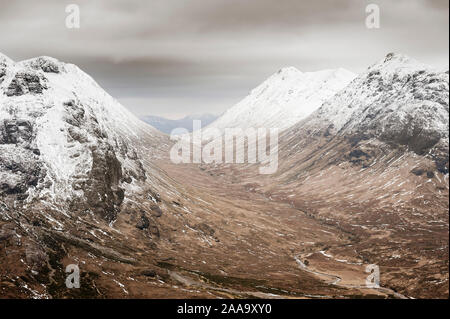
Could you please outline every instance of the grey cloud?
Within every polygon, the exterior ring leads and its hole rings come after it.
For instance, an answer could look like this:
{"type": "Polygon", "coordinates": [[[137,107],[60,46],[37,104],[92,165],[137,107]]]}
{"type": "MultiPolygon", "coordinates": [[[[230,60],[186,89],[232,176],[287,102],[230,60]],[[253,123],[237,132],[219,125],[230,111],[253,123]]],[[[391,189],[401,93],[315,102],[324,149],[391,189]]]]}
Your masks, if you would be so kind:
{"type": "Polygon", "coordinates": [[[206,111],[219,113],[244,96],[252,88],[282,66],[292,65],[304,71],[341,67],[359,72],[391,51],[402,52],[424,62],[440,67],[448,67],[448,0],[326,0],[316,1],[284,0],[178,0],[164,1],[74,0],[67,2],[59,0],[36,1],[14,0],[0,0],[0,51],[17,60],[39,55],[49,55],[78,65],[93,76],[99,83],[136,113],[175,116],[206,111]],[[69,30],[64,27],[65,7],[69,3],[79,3],[81,10],[81,30],[69,30]],[[374,2],[381,7],[381,30],[368,30],[365,26],[365,5],[374,2]]]}

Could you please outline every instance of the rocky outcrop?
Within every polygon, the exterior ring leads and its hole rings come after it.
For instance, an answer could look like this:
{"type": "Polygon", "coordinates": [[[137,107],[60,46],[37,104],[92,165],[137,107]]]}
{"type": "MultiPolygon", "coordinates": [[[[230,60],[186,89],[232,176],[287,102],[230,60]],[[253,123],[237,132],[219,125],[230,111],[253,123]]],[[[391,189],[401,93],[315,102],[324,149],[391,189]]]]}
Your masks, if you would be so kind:
{"type": "Polygon", "coordinates": [[[30,144],[33,136],[33,130],[32,125],[30,121],[19,119],[4,119],[2,124],[0,122],[0,144],[16,144],[23,143],[30,144]]]}
{"type": "Polygon", "coordinates": [[[49,57],[37,57],[37,58],[27,61],[23,63],[33,69],[38,70],[42,70],[43,72],[50,73],[60,73],[60,70],[63,69],[63,65],[56,60],[56,59],[49,57]]]}
{"type": "Polygon", "coordinates": [[[30,71],[26,72],[22,71],[17,73],[9,85],[5,93],[8,96],[19,96],[30,93],[35,94],[41,94],[47,87],[45,82],[45,78],[35,73],[30,71]]]}
{"type": "Polygon", "coordinates": [[[106,220],[111,221],[115,219],[124,198],[124,191],[119,185],[122,174],[122,169],[120,161],[116,157],[111,147],[106,145],[92,150],[92,156],[93,160],[92,164],[92,168],[83,189],[87,199],[87,207],[99,214],[106,220]]]}
{"type": "Polygon", "coordinates": [[[29,187],[36,186],[40,180],[42,180],[44,171],[40,169],[42,166],[39,162],[39,151],[34,143],[34,137],[33,126],[30,121],[21,119],[4,119],[0,124],[0,195],[15,195],[19,199],[27,198],[25,194],[29,187]]]}
{"type": "Polygon", "coordinates": [[[17,195],[17,199],[24,199],[28,196],[24,195],[30,187],[37,186],[38,182],[43,178],[41,170],[36,159],[32,153],[21,152],[19,156],[16,154],[14,159],[7,157],[3,154],[0,155],[0,195],[17,195]]]}

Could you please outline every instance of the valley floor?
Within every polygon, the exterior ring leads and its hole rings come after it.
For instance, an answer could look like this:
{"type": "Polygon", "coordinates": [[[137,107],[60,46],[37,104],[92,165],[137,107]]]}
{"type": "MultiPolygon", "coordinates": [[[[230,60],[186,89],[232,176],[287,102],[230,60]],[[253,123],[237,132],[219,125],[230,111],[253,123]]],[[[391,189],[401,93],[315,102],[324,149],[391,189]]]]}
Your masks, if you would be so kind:
{"type": "Polygon", "coordinates": [[[31,228],[22,222],[14,224],[0,220],[1,241],[0,294],[2,298],[343,298],[448,298],[448,216],[440,211],[420,224],[407,210],[395,215],[382,213],[374,214],[371,207],[357,207],[361,214],[354,215],[355,207],[341,207],[299,194],[294,197],[282,192],[274,193],[261,191],[263,186],[250,183],[231,168],[215,168],[192,165],[176,165],[162,159],[156,165],[163,169],[177,186],[176,190],[167,189],[166,194],[172,199],[159,204],[164,214],[156,218],[158,227],[151,224],[146,233],[134,227],[140,212],[124,210],[112,224],[106,224],[93,216],[79,219],[72,225],[64,225],[68,231],[57,230],[52,215],[44,215],[53,226],[46,227],[41,215],[27,215],[18,211],[15,219],[30,222],[31,228]],[[66,289],[64,267],[69,264],[79,264],[81,273],[81,289],[66,289]],[[377,264],[380,270],[380,288],[367,288],[366,283],[368,264],[377,264]],[[47,259],[40,257],[42,244],[50,248],[47,259]],[[338,213],[323,212],[322,206],[338,209],[338,213]],[[383,228],[371,227],[375,223],[383,228]]]}
{"type": "MultiPolygon", "coordinates": [[[[243,278],[251,277],[265,280],[279,289],[293,295],[323,297],[388,297],[393,298],[448,297],[448,216],[438,212],[433,216],[434,224],[427,221],[417,225],[417,220],[403,218],[402,228],[390,213],[385,215],[382,211],[374,216],[369,207],[358,207],[365,213],[363,218],[358,218],[358,225],[351,223],[356,221],[338,217],[354,212],[355,207],[342,208],[340,214],[317,214],[314,205],[303,205],[313,199],[300,196],[292,197],[255,191],[257,184],[249,185],[238,171],[234,177],[233,168],[199,168],[193,165],[180,166],[167,163],[160,163],[172,177],[208,195],[208,200],[217,207],[223,207],[224,215],[233,215],[233,220],[248,227],[237,227],[233,230],[237,239],[235,252],[230,255],[234,258],[233,267],[226,270],[228,275],[243,278]],[[370,264],[378,264],[380,271],[380,289],[368,289],[366,285],[366,267],[370,264]],[[254,235],[241,241],[237,229],[247,229],[254,235]],[[375,220],[383,225],[383,231],[370,226],[375,220]],[[263,255],[257,248],[265,245],[263,255]],[[301,283],[304,278],[308,278],[308,284],[301,283]]],[[[211,251],[211,256],[205,260],[217,260],[221,254],[211,251]]],[[[227,263],[226,259],[216,265],[220,267],[227,263]]],[[[216,225],[220,220],[209,220],[216,225]]],[[[319,201],[317,207],[327,204],[319,201]]],[[[408,212],[402,212],[401,216],[407,216],[408,212]]]]}

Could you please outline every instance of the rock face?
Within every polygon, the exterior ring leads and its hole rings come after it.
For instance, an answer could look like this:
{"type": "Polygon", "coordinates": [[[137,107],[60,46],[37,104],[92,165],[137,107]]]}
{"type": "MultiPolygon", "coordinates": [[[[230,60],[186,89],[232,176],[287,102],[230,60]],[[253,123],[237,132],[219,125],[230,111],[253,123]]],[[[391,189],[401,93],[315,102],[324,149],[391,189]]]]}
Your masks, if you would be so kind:
{"type": "Polygon", "coordinates": [[[42,57],[16,63],[3,56],[0,61],[0,195],[15,196],[16,199],[31,201],[38,198],[40,202],[55,203],[79,211],[90,210],[108,221],[114,220],[125,197],[126,187],[139,187],[148,178],[139,154],[129,141],[136,140],[139,134],[152,135],[157,136],[156,131],[142,123],[106,93],[87,75],[76,66],[62,63],[52,58],[42,57]]]}
{"type": "Polygon", "coordinates": [[[53,58],[49,57],[38,57],[34,59],[29,61],[28,61],[27,65],[31,68],[37,70],[42,70],[43,72],[50,73],[59,73],[64,70],[64,66],[57,60],[53,58]]]}
{"type": "Polygon", "coordinates": [[[18,96],[23,95],[28,93],[32,93],[39,94],[43,92],[43,90],[47,88],[45,82],[44,78],[33,72],[27,71],[29,72],[19,72],[15,74],[14,78],[11,82],[7,89],[6,94],[8,96],[18,96]]]}
{"type": "Polygon", "coordinates": [[[38,159],[40,153],[34,142],[35,135],[30,121],[22,119],[3,119],[0,123],[0,147],[2,151],[0,154],[0,194],[16,195],[21,199],[27,198],[25,194],[30,187],[36,187],[39,181],[42,181],[45,173],[41,166],[38,159]]]}

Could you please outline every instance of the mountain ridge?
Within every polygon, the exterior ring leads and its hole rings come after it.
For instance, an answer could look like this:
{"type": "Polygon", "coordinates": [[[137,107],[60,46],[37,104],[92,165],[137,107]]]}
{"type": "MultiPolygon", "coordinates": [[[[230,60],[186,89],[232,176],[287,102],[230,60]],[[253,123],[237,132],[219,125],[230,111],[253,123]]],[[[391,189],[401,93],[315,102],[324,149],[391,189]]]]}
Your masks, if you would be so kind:
{"type": "Polygon", "coordinates": [[[239,127],[244,129],[251,127],[257,128],[260,127],[285,129],[293,125],[310,114],[321,105],[324,101],[332,96],[353,80],[356,75],[344,69],[325,70],[314,72],[302,72],[293,67],[287,67],[279,70],[250,92],[250,94],[241,101],[229,109],[221,116],[207,127],[221,129],[239,127]]]}
{"type": "Polygon", "coordinates": [[[286,134],[291,139],[298,139],[297,134],[346,136],[356,142],[375,138],[398,145],[404,145],[410,148],[418,154],[424,154],[434,148],[438,149],[443,148],[435,157],[439,169],[443,172],[448,172],[448,158],[445,154],[448,149],[449,108],[448,99],[449,78],[448,73],[435,70],[404,55],[398,54],[388,54],[385,58],[371,66],[344,89],[322,105],[319,109],[304,120],[294,126],[286,134]]]}

